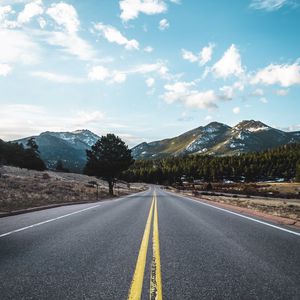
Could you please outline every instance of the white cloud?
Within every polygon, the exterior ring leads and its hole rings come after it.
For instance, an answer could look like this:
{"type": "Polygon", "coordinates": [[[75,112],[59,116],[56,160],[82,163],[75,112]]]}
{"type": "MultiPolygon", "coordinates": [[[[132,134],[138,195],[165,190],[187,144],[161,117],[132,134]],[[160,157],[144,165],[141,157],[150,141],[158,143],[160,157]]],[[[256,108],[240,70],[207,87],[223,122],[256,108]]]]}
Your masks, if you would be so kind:
{"type": "Polygon", "coordinates": [[[69,33],[73,34],[77,32],[79,28],[80,24],[80,23],[76,9],[73,6],[63,2],[59,2],[61,3],[56,3],[52,4],[50,8],[47,10],[47,14],[54,19],[57,24],[61,26],[69,33]]]}
{"type": "Polygon", "coordinates": [[[202,66],[209,62],[212,59],[213,49],[215,46],[214,44],[210,43],[209,44],[209,45],[202,48],[202,49],[198,55],[197,55],[190,51],[183,49],[182,50],[182,55],[183,59],[187,60],[193,63],[196,62],[200,62],[198,63],[202,66]]]}
{"type": "Polygon", "coordinates": [[[289,91],[288,89],[280,89],[276,91],[276,94],[279,96],[284,96],[288,95],[289,91]]]}
{"type": "Polygon", "coordinates": [[[182,58],[185,60],[187,60],[192,63],[197,62],[199,58],[197,58],[199,57],[192,52],[184,49],[182,49],[182,58]]]}
{"type": "Polygon", "coordinates": [[[144,52],[151,53],[154,51],[153,47],[149,46],[148,46],[144,48],[144,52]]]}
{"type": "Polygon", "coordinates": [[[10,16],[15,14],[15,12],[10,5],[6,5],[4,6],[0,6],[0,28],[14,28],[18,27],[18,23],[15,21],[10,20],[8,19],[10,16]]]}
{"type": "Polygon", "coordinates": [[[33,17],[43,14],[44,10],[42,6],[42,2],[41,0],[37,0],[35,1],[34,1],[25,5],[24,10],[19,13],[18,18],[18,23],[22,24],[30,22],[33,17]]]}
{"type": "Polygon", "coordinates": [[[95,55],[95,52],[91,45],[76,34],[71,34],[64,32],[55,32],[57,31],[49,32],[44,32],[44,31],[40,33],[50,45],[62,47],[62,51],[69,54],[76,56],[80,59],[83,60],[90,60],[94,59],[95,55]]]}
{"type": "Polygon", "coordinates": [[[186,96],[190,94],[190,88],[195,85],[193,82],[175,82],[177,83],[169,84],[165,85],[164,87],[166,91],[163,96],[163,99],[168,103],[172,103],[186,97],[186,96]]]}
{"type": "Polygon", "coordinates": [[[229,86],[227,85],[226,85],[220,88],[219,89],[220,92],[218,96],[220,100],[232,100],[235,96],[237,92],[237,91],[241,91],[240,92],[244,90],[244,85],[242,82],[238,81],[229,86]]]}
{"type": "Polygon", "coordinates": [[[82,127],[88,124],[96,123],[99,121],[104,119],[104,113],[100,111],[94,111],[90,112],[86,111],[78,111],[76,114],[73,122],[76,127],[82,127]]]}
{"type": "Polygon", "coordinates": [[[240,107],[234,107],[232,111],[233,111],[234,114],[239,114],[241,110],[240,111],[240,107]]]}
{"type": "Polygon", "coordinates": [[[127,77],[128,76],[124,73],[119,71],[113,71],[111,76],[111,80],[110,83],[122,83],[126,81],[127,77]]]}
{"type": "Polygon", "coordinates": [[[254,96],[260,96],[260,97],[264,95],[264,91],[261,89],[258,89],[254,90],[251,94],[254,96]]]}
{"type": "Polygon", "coordinates": [[[110,77],[110,71],[106,68],[102,66],[95,66],[90,70],[88,74],[88,78],[93,81],[103,81],[110,77]]]}
{"type": "Polygon", "coordinates": [[[245,87],[245,85],[242,81],[238,81],[233,84],[234,89],[241,91],[243,91],[245,87]]]}
{"type": "Polygon", "coordinates": [[[86,128],[87,126],[93,130],[102,127],[105,120],[105,116],[103,112],[99,111],[71,111],[68,113],[68,117],[61,117],[56,114],[53,115],[43,107],[39,106],[24,104],[0,104],[0,138],[7,140],[12,140],[38,134],[45,131],[65,131],[67,130],[71,131],[80,128],[86,128]]]}
{"type": "Polygon", "coordinates": [[[44,29],[47,24],[46,20],[42,17],[40,17],[39,19],[38,17],[38,22],[40,26],[41,29],[44,29]]]}
{"type": "Polygon", "coordinates": [[[210,121],[214,118],[210,115],[207,115],[205,118],[206,121],[210,121]]]}
{"type": "Polygon", "coordinates": [[[211,60],[213,52],[213,47],[214,49],[215,45],[210,43],[210,44],[202,49],[200,53],[200,65],[204,65],[211,60]]]}
{"type": "Polygon", "coordinates": [[[217,108],[216,100],[218,99],[218,98],[213,90],[209,90],[204,92],[192,91],[191,94],[187,96],[184,100],[185,105],[189,107],[193,107],[201,109],[210,109],[217,108]]]}
{"type": "Polygon", "coordinates": [[[219,89],[221,93],[220,92],[219,98],[223,100],[232,100],[234,96],[234,87],[232,86],[224,86],[219,89]]]}
{"type": "MultiPolygon", "coordinates": [[[[51,45],[62,47],[64,52],[76,56],[82,60],[92,60],[95,56],[95,52],[92,46],[86,41],[79,36],[78,33],[80,27],[80,23],[76,9],[73,6],[63,2],[52,4],[50,8],[46,12],[56,23],[58,25],[62,27],[62,31],[49,31],[47,32],[43,31],[38,34],[44,36],[45,40],[51,45]]],[[[45,20],[40,19],[40,25],[42,29],[45,25],[45,20]]]]}
{"type": "Polygon", "coordinates": [[[170,25],[167,19],[163,19],[161,20],[160,20],[159,24],[159,28],[162,32],[163,31],[169,28],[170,26],[170,25]]]}
{"type": "Polygon", "coordinates": [[[128,72],[131,73],[147,74],[150,73],[156,73],[161,77],[166,79],[170,77],[169,71],[167,67],[164,62],[158,61],[158,62],[151,64],[142,64],[137,66],[130,71],[128,72]]]}
{"type": "Polygon", "coordinates": [[[270,11],[274,11],[279,9],[285,5],[289,3],[289,1],[287,0],[252,0],[251,4],[250,5],[251,8],[263,10],[270,11]]]}
{"type": "Polygon", "coordinates": [[[122,33],[112,26],[108,25],[105,25],[101,23],[96,23],[98,24],[95,24],[94,28],[99,31],[101,35],[111,43],[116,43],[120,45],[124,45],[127,50],[138,50],[139,48],[139,43],[137,40],[133,39],[130,40],[125,37],[122,33]]]}
{"type": "Polygon", "coordinates": [[[215,77],[227,78],[228,77],[233,75],[236,76],[240,76],[244,71],[242,66],[240,53],[234,44],[232,44],[226,51],[221,59],[213,66],[211,71],[212,71],[215,77]]]}
{"type": "Polygon", "coordinates": [[[177,82],[173,84],[168,84],[164,86],[166,92],[161,96],[168,104],[173,103],[176,101],[181,101],[186,106],[192,108],[206,109],[210,109],[217,108],[216,102],[218,99],[218,97],[213,90],[210,90],[202,92],[192,89],[195,84],[194,82],[177,82]]]}
{"type": "Polygon", "coordinates": [[[258,100],[261,102],[265,104],[268,103],[268,102],[267,98],[263,97],[262,97],[258,100]]]}
{"type": "Polygon", "coordinates": [[[0,29],[0,40],[1,44],[0,49],[0,63],[13,63],[34,64],[38,62],[40,58],[39,57],[40,48],[25,32],[14,30],[0,29]]]}
{"type": "Polygon", "coordinates": [[[146,82],[146,84],[149,88],[153,87],[155,83],[155,79],[151,77],[149,78],[147,78],[145,82],[146,82]]]}
{"type": "Polygon", "coordinates": [[[284,65],[280,65],[272,64],[261,70],[256,73],[253,77],[251,81],[252,84],[260,84],[271,85],[278,84],[284,87],[289,87],[296,84],[300,84],[300,66],[299,61],[290,65],[286,64],[284,65]]]}
{"type": "Polygon", "coordinates": [[[10,65],[6,64],[0,64],[0,76],[4,76],[5,77],[9,74],[11,73],[12,69],[10,65]]]}
{"type": "Polygon", "coordinates": [[[118,2],[121,10],[121,13],[120,18],[124,21],[128,21],[134,19],[138,17],[139,13],[143,13],[149,15],[159,14],[164,12],[168,9],[164,1],[160,0],[122,0],[118,2]]]}
{"type": "Polygon", "coordinates": [[[95,66],[89,71],[88,76],[88,78],[92,81],[107,81],[110,83],[121,83],[125,82],[127,77],[126,73],[119,71],[116,70],[112,71],[102,66],[95,66]]]}
{"type": "Polygon", "coordinates": [[[67,75],[60,74],[48,72],[40,71],[36,71],[30,73],[31,76],[40,78],[48,80],[53,82],[62,83],[80,83],[84,82],[84,80],[83,78],[79,78],[67,75]]]}
{"type": "Polygon", "coordinates": [[[9,15],[15,12],[13,11],[11,6],[9,5],[5,5],[7,6],[0,6],[0,23],[4,22],[8,16],[9,15]]]}

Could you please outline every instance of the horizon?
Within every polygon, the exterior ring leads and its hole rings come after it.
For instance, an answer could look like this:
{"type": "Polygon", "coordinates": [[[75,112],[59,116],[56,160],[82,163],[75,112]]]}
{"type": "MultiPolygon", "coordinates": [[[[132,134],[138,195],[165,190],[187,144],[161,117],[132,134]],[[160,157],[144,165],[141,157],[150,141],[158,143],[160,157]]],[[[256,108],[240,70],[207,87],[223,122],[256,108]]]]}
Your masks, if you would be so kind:
{"type": "MultiPolygon", "coordinates": [[[[129,148],[132,149],[140,145],[140,144],[145,142],[148,143],[171,139],[175,138],[188,132],[202,127],[207,127],[210,125],[215,123],[223,125],[228,126],[231,128],[235,127],[244,122],[258,122],[271,128],[273,127],[258,120],[252,120],[254,119],[250,120],[241,120],[233,126],[231,126],[225,123],[223,123],[216,121],[212,121],[204,125],[199,126],[180,133],[174,136],[164,137],[159,140],[152,140],[146,141],[136,144],[128,144],[129,148]]],[[[87,128],[80,128],[70,131],[60,131],[60,133],[71,133],[75,134],[81,131],[87,131],[100,137],[106,134],[98,134],[87,128]]],[[[44,133],[50,132],[50,133],[54,131],[45,131],[39,133],[35,135],[30,136],[22,137],[20,139],[5,141],[8,142],[13,142],[19,140],[27,139],[28,138],[33,137],[35,138],[44,133]]],[[[300,130],[289,130],[289,128],[274,128],[275,129],[288,133],[289,132],[300,132],[300,130]]],[[[113,132],[109,132],[107,133],[116,134],[113,132]]]]}
{"type": "Polygon", "coordinates": [[[138,9],[131,0],[111,1],[67,1],[57,2],[49,0],[3,0],[0,4],[0,39],[2,45],[0,51],[0,140],[14,140],[39,134],[46,131],[74,131],[80,128],[88,128],[99,136],[111,132],[119,136],[131,147],[142,142],[149,142],[177,136],[185,132],[214,121],[233,126],[243,120],[259,120],[271,127],[285,131],[300,131],[299,111],[300,73],[300,40],[297,28],[300,28],[300,6],[293,0],[282,0],[278,2],[266,0],[248,0],[228,5],[227,1],[191,3],[185,0],[169,0],[149,1],[153,5],[146,6],[142,0],[138,9]]]}

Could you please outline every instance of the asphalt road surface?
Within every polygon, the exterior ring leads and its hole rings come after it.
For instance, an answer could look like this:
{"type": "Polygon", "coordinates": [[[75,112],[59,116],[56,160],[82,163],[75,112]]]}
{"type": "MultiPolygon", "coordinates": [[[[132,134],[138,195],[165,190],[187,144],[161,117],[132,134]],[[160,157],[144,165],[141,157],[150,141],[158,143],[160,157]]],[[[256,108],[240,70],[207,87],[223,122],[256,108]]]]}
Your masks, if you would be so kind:
{"type": "Polygon", "coordinates": [[[77,205],[57,208],[15,216],[0,219],[0,299],[172,299],[300,299],[300,231],[245,217],[186,198],[167,193],[153,186],[150,190],[121,199],[94,204],[77,205]]]}

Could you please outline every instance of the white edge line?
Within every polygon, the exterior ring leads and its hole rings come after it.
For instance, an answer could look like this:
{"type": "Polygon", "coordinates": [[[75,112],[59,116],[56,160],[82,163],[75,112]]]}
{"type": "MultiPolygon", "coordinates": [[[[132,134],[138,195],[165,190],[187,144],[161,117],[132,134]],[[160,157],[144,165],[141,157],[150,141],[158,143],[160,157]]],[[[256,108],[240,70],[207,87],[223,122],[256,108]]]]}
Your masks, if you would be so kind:
{"type": "MultiPolygon", "coordinates": [[[[104,202],[101,203],[78,211],[77,211],[63,215],[58,217],[37,223],[24,227],[2,234],[0,234],[0,238],[16,233],[32,228],[45,224],[58,220],[64,218],[80,213],[86,211],[96,208],[103,204],[104,202]]],[[[144,191],[133,194],[123,197],[115,199],[113,200],[120,200],[134,196],[138,194],[144,193],[148,191],[149,190],[145,191],[144,191]]]]}
{"type": "Polygon", "coordinates": [[[175,194],[175,196],[188,200],[193,201],[200,204],[214,208],[218,210],[226,212],[243,218],[259,223],[276,229],[293,234],[297,236],[300,236],[300,233],[281,227],[253,218],[237,213],[232,211],[215,206],[207,203],[202,202],[201,199],[199,199],[200,201],[184,196],[181,195],[165,191],[163,192],[173,195],[175,194]]]}

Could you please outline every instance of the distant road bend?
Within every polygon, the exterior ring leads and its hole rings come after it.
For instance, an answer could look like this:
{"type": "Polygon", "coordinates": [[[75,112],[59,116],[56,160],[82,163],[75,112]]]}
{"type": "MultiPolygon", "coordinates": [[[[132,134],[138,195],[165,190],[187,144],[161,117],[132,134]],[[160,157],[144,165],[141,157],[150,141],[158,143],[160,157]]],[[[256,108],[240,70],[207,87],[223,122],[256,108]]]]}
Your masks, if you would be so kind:
{"type": "Polygon", "coordinates": [[[300,231],[247,217],[181,196],[168,193],[154,186],[147,191],[115,200],[99,203],[68,206],[4,218],[0,219],[0,299],[172,299],[300,299],[300,231]]]}

